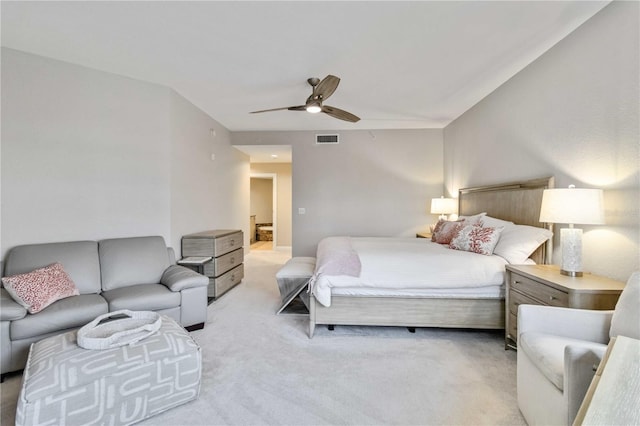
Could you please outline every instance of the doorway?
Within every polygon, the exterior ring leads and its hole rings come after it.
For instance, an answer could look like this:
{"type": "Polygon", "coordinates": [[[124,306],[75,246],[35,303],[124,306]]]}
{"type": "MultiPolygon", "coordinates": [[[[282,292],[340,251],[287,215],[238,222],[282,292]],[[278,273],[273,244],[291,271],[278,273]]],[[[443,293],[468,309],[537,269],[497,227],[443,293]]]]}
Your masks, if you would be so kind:
{"type": "MultiPolygon", "coordinates": [[[[262,220],[257,211],[253,211],[250,191],[246,194],[249,207],[247,219],[249,240],[253,243],[257,241],[257,231],[255,224],[271,222],[273,228],[271,232],[272,240],[270,245],[272,250],[291,250],[292,240],[292,147],[288,145],[234,145],[235,148],[249,156],[249,171],[248,176],[250,182],[253,178],[266,180],[270,186],[272,192],[266,191],[264,197],[271,203],[268,211],[272,219],[262,220]]],[[[263,233],[269,231],[263,229],[263,233]]],[[[264,243],[263,247],[269,245],[264,243]]]]}
{"type": "Polygon", "coordinates": [[[251,250],[273,250],[277,245],[278,225],[277,221],[278,213],[277,208],[278,204],[277,195],[277,173],[250,173],[250,230],[251,250]]]}

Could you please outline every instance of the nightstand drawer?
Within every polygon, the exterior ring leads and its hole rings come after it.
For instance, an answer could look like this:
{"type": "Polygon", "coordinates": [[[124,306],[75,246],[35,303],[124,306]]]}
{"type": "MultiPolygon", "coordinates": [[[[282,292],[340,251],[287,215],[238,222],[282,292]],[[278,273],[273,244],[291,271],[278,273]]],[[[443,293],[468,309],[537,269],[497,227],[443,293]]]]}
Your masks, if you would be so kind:
{"type": "Polygon", "coordinates": [[[208,291],[208,296],[217,298],[232,288],[236,285],[240,283],[244,276],[244,269],[242,264],[220,276],[216,278],[210,278],[209,290],[208,291]]]}
{"type": "Polygon", "coordinates": [[[537,300],[539,304],[554,306],[564,307],[568,306],[569,301],[568,294],[554,288],[528,278],[524,276],[512,273],[512,277],[511,288],[527,295],[537,300]]]}
{"type": "Polygon", "coordinates": [[[216,258],[204,265],[204,275],[211,277],[217,277],[237,266],[243,262],[244,253],[242,248],[216,258]]]}
{"type": "Polygon", "coordinates": [[[225,231],[210,231],[201,233],[187,235],[182,237],[182,254],[184,257],[193,256],[208,256],[217,257],[238,249],[243,246],[243,235],[242,231],[233,232],[225,231]]]}
{"type": "Polygon", "coordinates": [[[240,248],[243,246],[243,236],[242,232],[238,232],[233,234],[221,237],[215,238],[215,257],[217,257],[240,248]]]}
{"type": "Polygon", "coordinates": [[[215,265],[215,269],[216,277],[230,270],[239,265],[243,262],[244,253],[242,248],[219,257],[214,259],[215,265]]]}
{"type": "Polygon", "coordinates": [[[509,296],[509,310],[513,315],[517,315],[518,306],[522,304],[540,305],[540,302],[536,300],[526,296],[516,291],[510,291],[509,296]]]}

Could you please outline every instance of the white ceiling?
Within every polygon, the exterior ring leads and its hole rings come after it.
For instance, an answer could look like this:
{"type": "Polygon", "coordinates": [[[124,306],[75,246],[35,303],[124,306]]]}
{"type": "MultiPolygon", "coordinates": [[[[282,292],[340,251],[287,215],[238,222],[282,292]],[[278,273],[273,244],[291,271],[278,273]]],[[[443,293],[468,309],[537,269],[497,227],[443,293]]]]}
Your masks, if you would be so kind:
{"type": "Polygon", "coordinates": [[[292,163],[292,152],[291,145],[234,145],[235,148],[250,156],[250,163],[292,163]]]}
{"type": "Polygon", "coordinates": [[[415,128],[443,128],[600,10],[609,1],[513,1],[407,2],[385,1],[275,2],[271,1],[243,2],[198,1],[194,2],[115,1],[25,2],[1,1],[1,41],[4,46],[171,87],[230,130],[327,130],[415,128]],[[321,114],[312,115],[305,112],[281,111],[250,115],[249,111],[303,104],[311,90],[306,81],[309,76],[322,78],[329,74],[338,75],[342,80],[336,93],[325,103],[352,112],[362,118],[357,124],[346,122],[321,114]]]}

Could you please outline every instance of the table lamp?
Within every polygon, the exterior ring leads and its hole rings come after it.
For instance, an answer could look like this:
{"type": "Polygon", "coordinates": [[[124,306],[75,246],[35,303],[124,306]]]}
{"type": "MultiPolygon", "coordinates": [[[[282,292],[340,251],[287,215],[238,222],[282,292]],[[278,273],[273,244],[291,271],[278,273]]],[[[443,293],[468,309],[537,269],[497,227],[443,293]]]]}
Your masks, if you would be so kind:
{"type": "Polygon", "coordinates": [[[447,219],[447,215],[451,214],[456,212],[456,199],[452,198],[445,198],[442,196],[439,198],[433,198],[431,201],[431,205],[430,214],[440,214],[439,219],[447,219]]]}
{"type": "Polygon", "coordinates": [[[603,193],[601,189],[579,189],[570,184],[569,188],[546,189],[543,193],[539,222],[569,224],[569,228],[561,228],[561,249],[562,257],[561,274],[574,277],[579,277],[583,275],[582,268],[582,229],[574,228],[574,224],[604,224],[603,193]]]}

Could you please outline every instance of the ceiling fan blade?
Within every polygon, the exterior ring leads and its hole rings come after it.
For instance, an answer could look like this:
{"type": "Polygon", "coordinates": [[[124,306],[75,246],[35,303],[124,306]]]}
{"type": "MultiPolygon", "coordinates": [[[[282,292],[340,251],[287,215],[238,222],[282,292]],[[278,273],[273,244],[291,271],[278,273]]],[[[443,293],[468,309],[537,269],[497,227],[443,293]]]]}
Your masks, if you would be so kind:
{"type": "Polygon", "coordinates": [[[301,105],[303,106],[295,106],[278,108],[270,109],[255,111],[250,112],[251,114],[258,113],[269,112],[273,111],[286,110],[305,110],[306,105],[301,105]]]}
{"type": "Polygon", "coordinates": [[[332,75],[328,75],[314,87],[313,93],[312,97],[320,97],[323,101],[330,97],[335,91],[341,79],[332,75]]]}
{"type": "Polygon", "coordinates": [[[331,106],[323,105],[322,108],[322,112],[327,114],[335,118],[351,122],[359,122],[360,118],[351,113],[331,106]]]}

